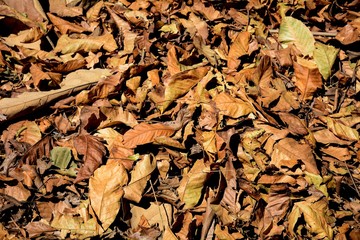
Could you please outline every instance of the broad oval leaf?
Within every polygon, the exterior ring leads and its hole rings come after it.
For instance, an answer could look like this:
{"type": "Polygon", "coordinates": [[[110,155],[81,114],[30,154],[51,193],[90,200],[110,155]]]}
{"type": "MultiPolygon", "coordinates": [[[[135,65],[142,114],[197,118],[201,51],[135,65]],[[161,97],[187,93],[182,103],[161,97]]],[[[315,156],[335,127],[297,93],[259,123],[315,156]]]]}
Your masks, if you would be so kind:
{"type": "Polygon", "coordinates": [[[50,159],[54,164],[57,167],[61,169],[63,169],[67,168],[71,160],[71,149],[66,147],[54,147],[50,152],[50,159]]]}
{"type": "Polygon", "coordinates": [[[279,41],[286,47],[292,43],[299,49],[304,56],[309,55],[307,56],[312,56],[315,48],[315,40],[310,30],[306,26],[305,24],[298,20],[292,17],[284,17],[280,25],[279,36],[279,41]]]}
{"type": "Polygon", "coordinates": [[[90,204],[95,214],[95,216],[98,220],[102,227],[98,226],[97,230],[99,234],[106,230],[112,223],[115,219],[117,215],[120,208],[120,202],[125,190],[121,187],[128,183],[128,178],[127,173],[125,169],[121,163],[112,161],[99,168],[94,172],[94,176],[91,177],[89,181],[89,196],[90,204]]]}
{"type": "Polygon", "coordinates": [[[239,99],[235,98],[224,92],[223,92],[215,96],[214,100],[216,104],[216,107],[220,110],[220,114],[221,114],[234,118],[238,118],[250,114],[253,110],[250,104],[247,103],[239,99]]]}
{"type": "Polygon", "coordinates": [[[138,145],[140,145],[152,142],[156,137],[163,136],[168,136],[172,135],[175,131],[174,129],[170,127],[163,124],[158,123],[154,124],[148,124],[143,122],[137,125],[132,129],[126,132],[123,137],[124,139],[124,145],[129,148],[134,148],[138,145]]]}

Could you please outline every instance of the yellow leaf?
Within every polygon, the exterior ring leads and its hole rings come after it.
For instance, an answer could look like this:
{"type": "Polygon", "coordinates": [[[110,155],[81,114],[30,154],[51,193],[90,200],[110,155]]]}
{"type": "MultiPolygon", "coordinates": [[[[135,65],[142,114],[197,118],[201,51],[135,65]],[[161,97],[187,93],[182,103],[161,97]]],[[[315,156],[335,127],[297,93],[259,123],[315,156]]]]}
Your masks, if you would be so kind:
{"type": "Polygon", "coordinates": [[[336,59],[339,50],[334,47],[330,45],[326,45],[316,41],[315,46],[316,48],[314,52],[314,59],[318,67],[321,74],[326,81],[330,76],[332,67],[336,59]]]}
{"type": "Polygon", "coordinates": [[[128,183],[128,179],[126,171],[122,164],[113,161],[97,169],[94,173],[93,177],[90,178],[89,185],[89,193],[90,205],[94,212],[96,217],[101,225],[97,227],[97,231],[99,234],[106,230],[112,223],[115,219],[118,212],[120,208],[120,202],[125,190],[121,187],[128,183]]]}
{"type": "Polygon", "coordinates": [[[199,202],[204,184],[207,178],[208,172],[210,171],[210,167],[206,166],[204,162],[204,160],[197,160],[192,168],[188,174],[184,175],[183,179],[181,180],[180,185],[177,190],[179,194],[180,198],[185,204],[184,209],[188,209],[193,207],[199,202]]]}
{"type": "Polygon", "coordinates": [[[313,203],[307,201],[299,202],[295,203],[295,206],[298,207],[303,214],[308,227],[310,231],[317,234],[315,237],[317,239],[322,239],[326,238],[331,239],[333,238],[333,231],[326,221],[326,216],[325,216],[327,208],[328,208],[326,201],[322,199],[320,201],[313,203]]]}
{"type": "Polygon", "coordinates": [[[284,17],[281,23],[279,33],[279,41],[283,44],[284,48],[288,46],[288,44],[292,43],[300,50],[303,55],[307,55],[312,56],[315,48],[315,40],[310,30],[306,26],[305,24],[298,20],[292,17],[284,17]]]}

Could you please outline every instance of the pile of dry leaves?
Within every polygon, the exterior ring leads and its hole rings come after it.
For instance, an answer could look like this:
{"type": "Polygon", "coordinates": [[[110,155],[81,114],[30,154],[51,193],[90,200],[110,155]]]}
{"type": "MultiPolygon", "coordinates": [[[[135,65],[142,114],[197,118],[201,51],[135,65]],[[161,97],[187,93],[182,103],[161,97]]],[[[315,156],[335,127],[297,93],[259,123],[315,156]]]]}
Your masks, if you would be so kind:
{"type": "Polygon", "coordinates": [[[360,28],[359,1],[295,0],[230,0],[226,1],[124,0],[95,1],[91,0],[0,0],[0,120],[1,124],[0,211],[0,239],[82,239],[86,238],[127,239],[360,239],[360,143],[359,139],[360,119],[360,75],[359,60],[360,28]]]}

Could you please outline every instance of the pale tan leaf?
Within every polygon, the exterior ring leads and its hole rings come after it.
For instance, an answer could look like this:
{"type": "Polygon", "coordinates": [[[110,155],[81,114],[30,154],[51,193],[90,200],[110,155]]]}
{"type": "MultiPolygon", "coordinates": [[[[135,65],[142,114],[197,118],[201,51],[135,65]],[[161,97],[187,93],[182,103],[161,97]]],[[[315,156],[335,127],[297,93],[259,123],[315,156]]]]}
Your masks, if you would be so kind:
{"type": "Polygon", "coordinates": [[[54,50],[56,52],[61,52],[62,54],[73,53],[81,51],[90,52],[96,52],[100,50],[102,48],[110,53],[118,48],[116,41],[114,39],[112,34],[108,33],[100,36],[90,36],[86,38],[81,39],[77,39],[71,38],[67,35],[63,35],[60,37],[54,50]]]}
{"type": "Polygon", "coordinates": [[[127,173],[125,169],[121,163],[114,162],[110,162],[105,165],[99,168],[95,171],[93,176],[89,179],[89,198],[91,207],[95,213],[94,217],[100,222],[101,226],[97,227],[97,230],[99,234],[106,230],[112,223],[115,219],[117,215],[120,208],[120,202],[125,190],[121,187],[128,183],[128,178],[127,173]]]}
{"type": "Polygon", "coordinates": [[[156,160],[154,160],[153,156],[147,154],[141,160],[137,162],[134,168],[131,172],[131,180],[128,185],[124,188],[125,193],[124,198],[125,198],[132,201],[138,202],[141,200],[143,191],[146,187],[149,180],[153,171],[155,170],[156,166],[156,160]]]}
{"type": "Polygon", "coordinates": [[[358,141],[359,139],[359,135],[358,131],[353,128],[347,126],[329,117],[320,117],[320,119],[327,123],[327,125],[330,131],[336,135],[334,136],[336,136],[344,140],[353,141],[358,141]]]}
{"type": "Polygon", "coordinates": [[[110,69],[93,69],[91,70],[78,70],[67,75],[61,84],[61,88],[56,90],[47,91],[39,92],[25,92],[21,94],[14,98],[6,98],[0,99],[0,113],[1,113],[7,116],[7,120],[29,113],[49,103],[50,102],[68,95],[71,93],[80,91],[87,88],[91,85],[97,83],[101,78],[112,75],[110,69]]]}
{"type": "Polygon", "coordinates": [[[111,107],[113,108],[105,107],[101,107],[100,109],[103,114],[107,117],[107,119],[101,122],[99,128],[98,126],[99,129],[121,124],[121,123],[126,125],[130,127],[135,127],[138,123],[133,114],[129,111],[125,110],[121,107],[111,107]]]}
{"type": "Polygon", "coordinates": [[[129,148],[135,148],[136,146],[148,143],[153,142],[156,137],[163,136],[168,136],[172,135],[175,131],[174,129],[168,126],[164,125],[160,123],[152,124],[148,124],[144,122],[135,126],[134,129],[131,129],[124,134],[124,145],[129,148]]]}
{"type": "Polygon", "coordinates": [[[171,204],[165,203],[158,205],[153,202],[151,204],[150,202],[150,207],[144,208],[140,206],[132,205],[130,211],[132,215],[130,222],[132,228],[135,229],[137,228],[141,219],[141,217],[145,217],[148,222],[151,226],[155,225],[155,224],[159,226],[160,229],[163,229],[167,227],[169,222],[171,223],[174,220],[172,219],[173,213],[173,207],[171,204]]]}

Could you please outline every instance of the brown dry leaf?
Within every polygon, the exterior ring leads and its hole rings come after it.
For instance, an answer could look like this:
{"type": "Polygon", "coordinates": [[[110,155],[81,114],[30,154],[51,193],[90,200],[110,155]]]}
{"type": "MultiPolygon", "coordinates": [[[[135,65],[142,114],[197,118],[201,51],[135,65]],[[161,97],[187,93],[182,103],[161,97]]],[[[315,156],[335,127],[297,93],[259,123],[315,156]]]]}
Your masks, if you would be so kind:
{"type": "Polygon", "coordinates": [[[80,51],[91,52],[96,52],[102,49],[107,50],[105,51],[112,52],[118,48],[117,44],[112,35],[112,34],[108,33],[100,36],[92,36],[86,37],[79,39],[72,38],[65,34],[60,37],[54,50],[54,52],[61,52],[62,54],[75,53],[80,51]]]}
{"type": "Polygon", "coordinates": [[[72,6],[67,6],[67,1],[65,0],[49,0],[50,9],[48,10],[52,13],[54,13],[58,15],[58,16],[67,17],[73,17],[77,16],[82,15],[83,11],[84,10],[80,7],[75,7],[77,6],[71,7],[72,6]]]}
{"type": "Polygon", "coordinates": [[[137,162],[134,168],[131,172],[131,179],[127,186],[124,187],[125,194],[124,197],[125,198],[132,201],[138,202],[141,200],[143,191],[144,191],[147,185],[152,173],[156,168],[156,161],[153,157],[152,155],[146,154],[148,155],[144,155],[142,159],[137,162]]]}
{"type": "Polygon", "coordinates": [[[249,46],[249,42],[251,35],[249,32],[241,32],[237,34],[237,35],[230,46],[228,57],[228,62],[227,64],[228,68],[232,70],[236,70],[240,63],[239,57],[246,55],[248,52],[249,46]]]}
{"type": "Polygon", "coordinates": [[[270,164],[273,164],[280,169],[281,167],[281,160],[301,160],[305,165],[305,169],[309,172],[315,174],[320,174],[314,157],[312,151],[311,147],[307,144],[303,144],[299,143],[294,139],[290,138],[286,138],[281,140],[274,146],[274,150],[271,156],[271,160],[270,164]]]}
{"type": "Polygon", "coordinates": [[[171,136],[175,131],[173,128],[160,123],[152,124],[148,124],[144,122],[137,125],[132,129],[131,129],[124,134],[124,145],[129,148],[135,148],[136,146],[148,143],[151,143],[156,137],[161,136],[171,136]]]}
{"type": "MultiPolygon", "coordinates": [[[[312,233],[316,234],[315,239],[322,239],[326,238],[331,239],[333,238],[333,230],[327,222],[326,209],[327,211],[327,204],[326,200],[322,199],[314,203],[308,201],[304,201],[295,203],[293,209],[291,213],[294,217],[303,214],[305,220],[307,224],[306,226],[312,233]]],[[[293,224],[289,226],[293,228],[293,224]]]]}
{"type": "Polygon", "coordinates": [[[106,152],[104,145],[100,141],[100,139],[94,136],[88,134],[84,134],[74,138],[74,145],[78,153],[84,156],[83,159],[83,163],[78,172],[76,179],[73,181],[76,183],[89,178],[100,165],[101,165],[106,152]]]}
{"type": "Polygon", "coordinates": [[[26,202],[29,198],[31,196],[31,192],[25,188],[23,184],[20,181],[16,186],[6,185],[6,187],[2,189],[0,189],[2,195],[3,194],[9,196],[20,202],[26,202]]]}
{"type": "Polygon", "coordinates": [[[48,16],[50,20],[59,30],[61,34],[67,34],[72,32],[79,33],[86,31],[86,29],[80,26],[62,19],[50,13],[47,13],[48,16]]]}
{"type": "Polygon", "coordinates": [[[322,78],[320,73],[315,63],[311,62],[311,61],[298,58],[298,62],[294,62],[295,81],[295,85],[296,85],[300,92],[301,97],[301,101],[304,101],[309,100],[313,98],[314,94],[318,89],[322,88],[322,78]]]}
{"type": "Polygon", "coordinates": [[[97,232],[100,234],[108,229],[108,228],[112,223],[115,219],[120,209],[120,203],[121,199],[124,194],[124,191],[122,187],[128,183],[128,178],[127,173],[125,169],[121,163],[114,162],[110,162],[105,165],[95,170],[93,175],[89,181],[89,194],[90,206],[94,212],[94,216],[99,222],[100,226],[97,226],[97,232]]]}
{"type": "Polygon", "coordinates": [[[211,168],[205,164],[203,160],[197,160],[194,164],[190,171],[185,175],[183,177],[177,190],[181,200],[185,204],[183,209],[188,209],[192,208],[198,204],[201,198],[203,188],[209,172],[211,168]]]}
{"type": "Polygon", "coordinates": [[[232,96],[227,93],[223,92],[215,96],[214,100],[216,104],[216,107],[220,110],[220,114],[234,118],[237,118],[246,116],[252,112],[253,112],[253,110],[252,106],[248,103],[240,99],[232,97],[232,96]]]}

